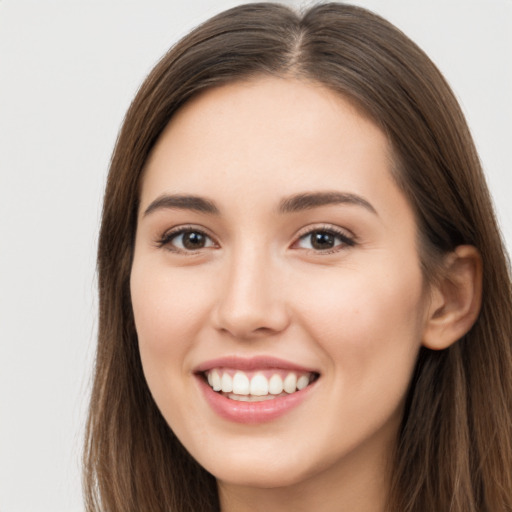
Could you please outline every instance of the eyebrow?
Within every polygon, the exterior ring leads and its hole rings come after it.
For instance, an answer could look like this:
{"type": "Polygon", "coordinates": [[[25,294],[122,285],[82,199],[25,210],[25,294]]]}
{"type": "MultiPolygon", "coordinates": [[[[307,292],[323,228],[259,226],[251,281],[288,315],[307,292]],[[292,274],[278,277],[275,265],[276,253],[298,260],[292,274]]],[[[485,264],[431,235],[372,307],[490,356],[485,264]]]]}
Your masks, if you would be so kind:
{"type": "MultiPolygon", "coordinates": [[[[282,200],[279,205],[278,212],[283,214],[297,212],[325,206],[340,204],[350,204],[360,206],[377,215],[377,211],[367,200],[360,196],[352,193],[346,193],[330,191],[326,192],[302,193],[291,196],[282,200]]],[[[159,209],[177,209],[186,210],[215,215],[219,215],[220,211],[213,201],[204,198],[199,196],[189,195],[170,195],[164,194],[155,199],[146,209],[143,215],[144,217],[159,209]]]]}
{"type": "Polygon", "coordinates": [[[143,215],[144,217],[155,211],[161,209],[181,209],[216,215],[220,215],[220,212],[216,205],[210,200],[198,196],[188,195],[170,195],[164,194],[155,199],[146,209],[143,215]]]}
{"type": "Polygon", "coordinates": [[[345,193],[333,191],[326,192],[306,193],[297,194],[282,200],[279,206],[279,213],[290,213],[317,208],[317,207],[340,204],[348,204],[360,206],[374,214],[378,215],[377,211],[367,200],[360,196],[352,193],[345,193]]]}

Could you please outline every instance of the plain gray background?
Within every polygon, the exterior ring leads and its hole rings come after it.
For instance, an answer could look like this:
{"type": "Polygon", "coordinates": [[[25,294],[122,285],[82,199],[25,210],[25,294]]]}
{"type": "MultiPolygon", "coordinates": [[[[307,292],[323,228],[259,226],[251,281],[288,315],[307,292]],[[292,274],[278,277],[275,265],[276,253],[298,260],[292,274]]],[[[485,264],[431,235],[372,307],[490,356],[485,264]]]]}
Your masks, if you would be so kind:
{"type": "MultiPolygon", "coordinates": [[[[95,254],[102,192],[110,156],[125,110],[142,79],[171,44],[204,19],[239,2],[231,1],[188,0],[184,3],[171,0],[0,0],[0,512],[82,512],[80,484],[80,455],[96,329],[95,254]]],[[[512,134],[512,0],[362,0],[355,3],[375,10],[400,27],[430,55],[451,83],[465,111],[484,164],[508,246],[512,246],[511,158],[512,134]]],[[[288,5],[306,5],[312,2],[288,1],[288,5]]]]}

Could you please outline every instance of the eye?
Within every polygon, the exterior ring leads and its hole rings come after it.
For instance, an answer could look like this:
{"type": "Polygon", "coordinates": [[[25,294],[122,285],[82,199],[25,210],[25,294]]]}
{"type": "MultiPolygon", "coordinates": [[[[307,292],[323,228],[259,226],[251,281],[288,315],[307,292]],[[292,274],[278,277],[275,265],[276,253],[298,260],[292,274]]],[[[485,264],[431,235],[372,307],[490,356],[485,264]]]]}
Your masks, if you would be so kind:
{"type": "Polygon", "coordinates": [[[180,228],[166,233],[164,235],[158,242],[158,247],[165,247],[170,250],[176,252],[193,252],[207,248],[216,247],[216,243],[204,231],[194,228],[180,228]]]}
{"type": "Polygon", "coordinates": [[[348,246],[355,246],[355,241],[350,236],[340,231],[330,228],[319,228],[317,229],[313,229],[302,235],[294,245],[295,247],[320,252],[333,252],[348,246]]]}

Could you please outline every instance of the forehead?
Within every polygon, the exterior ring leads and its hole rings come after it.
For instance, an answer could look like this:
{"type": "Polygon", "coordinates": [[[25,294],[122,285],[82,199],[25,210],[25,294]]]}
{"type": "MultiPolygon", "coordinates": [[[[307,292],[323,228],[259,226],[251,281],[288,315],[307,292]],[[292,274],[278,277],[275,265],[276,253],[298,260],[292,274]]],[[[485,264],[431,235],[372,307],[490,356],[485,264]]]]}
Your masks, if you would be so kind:
{"type": "MultiPolygon", "coordinates": [[[[173,117],[159,139],[146,164],[148,169],[161,165],[165,159],[176,170],[183,159],[187,158],[190,162],[225,161],[225,168],[236,167],[248,169],[250,162],[247,157],[257,157],[262,164],[252,171],[261,171],[264,165],[272,167],[282,166],[282,162],[271,163],[279,154],[286,154],[287,167],[293,167],[297,173],[319,153],[335,158],[350,146],[353,156],[362,153],[378,153],[387,159],[390,154],[388,142],[382,131],[342,96],[316,83],[272,77],[262,77],[254,80],[233,83],[206,91],[184,105],[173,117]]],[[[349,156],[345,151],[344,160],[349,156]]]]}
{"type": "Polygon", "coordinates": [[[371,197],[385,209],[401,194],[392,176],[392,162],[390,146],[386,137],[377,125],[358,111],[350,101],[322,85],[299,80],[270,77],[261,77],[253,80],[233,83],[206,91],[183,106],[174,116],[159,139],[146,165],[142,187],[141,208],[163,193],[173,194],[192,193],[247,207],[262,198],[276,202],[284,196],[315,190],[337,190],[371,197]]]}

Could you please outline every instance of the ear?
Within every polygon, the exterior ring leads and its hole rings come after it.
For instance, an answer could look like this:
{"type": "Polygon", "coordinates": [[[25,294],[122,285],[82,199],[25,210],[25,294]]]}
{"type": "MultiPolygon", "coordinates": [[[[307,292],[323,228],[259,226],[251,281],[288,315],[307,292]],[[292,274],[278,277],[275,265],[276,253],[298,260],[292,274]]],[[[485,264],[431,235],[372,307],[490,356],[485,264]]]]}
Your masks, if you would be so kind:
{"type": "Polygon", "coordinates": [[[474,246],[462,245],[446,256],[444,270],[440,280],[437,284],[432,285],[430,306],[423,336],[423,346],[433,350],[441,350],[447,348],[465,335],[471,328],[477,319],[481,305],[482,283],[482,262],[479,252],[474,246]]]}

